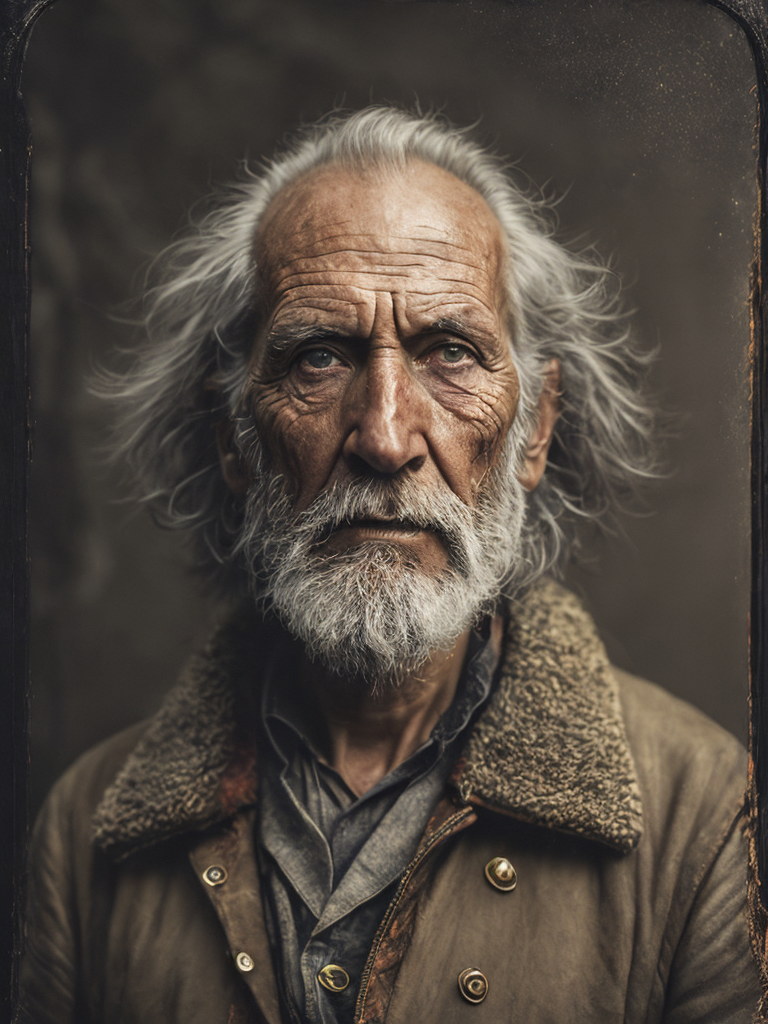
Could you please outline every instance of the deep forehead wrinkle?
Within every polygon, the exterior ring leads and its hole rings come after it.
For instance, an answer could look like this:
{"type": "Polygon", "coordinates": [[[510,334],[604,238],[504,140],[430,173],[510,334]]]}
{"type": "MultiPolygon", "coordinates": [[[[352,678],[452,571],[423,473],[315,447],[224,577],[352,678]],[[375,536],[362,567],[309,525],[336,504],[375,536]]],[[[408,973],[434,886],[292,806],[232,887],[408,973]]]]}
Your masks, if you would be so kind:
{"type": "MultiPolygon", "coordinates": [[[[377,277],[382,279],[401,278],[414,282],[414,277],[410,270],[417,268],[426,269],[423,264],[396,264],[385,268],[377,268],[355,267],[352,271],[356,277],[377,277]]],[[[324,281],[334,275],[342,275],[347,276],[350,272],[348,268],[333,269],[325,268],[314,270],[305,269],[301,270],[291,270],[286,268],[279,275],[280,284],[289,287],[291,279],[298,278],[307,285],[311,284],[314,279],[320,279],[324,281]]],[[[464,276],[453,278],[442,274],[439,281],[433,282],[435,288],[442,287],[445,283],[460,284],[468,290],[478,287],[473,282],[467,281],[464,276]]],[[[388,290],[383,285],[379,290],[388,290]]]]}
{"type": "MultiPolygon", "coordinates": [[[[453,247],[463,251],[472,252],[467,247],[463,246],[444,237],[436,238],[427,238],[412,234],[404,235],[389,233],[385,236],[393,241],[453,247]]],[[[314,240],[317,245],[343,238],[383,238],[382,234],[375,232],[351,232],[336,232],[331,234],[318,237],[314,240]]],[[[299,238],[313,234],[312,228],[301,228],[294,231],[294,237],[299,238]]],[[[419,229],[430,230],[430,225],[418,225],[419,229]]],[[[436,230],[435,235],[440,234],[436,230]]]]}
{"type": "Polygon", "coordinates": [[[498,268],[498,263],[478,263],[444,254],[436,255],[417,251],[413,252],[349,249],[345,248],[318,254],[299,253],[289,258],[285,256],[276,260],[269,276],[273,283],[283,286],[293,278],[300,277],[309,281],[319,275],[334,275],[352,272],[357,275],[375,275],[395,277],[401,276],[418,277],[420,271],[427,273],[432,272],[436,278],[448,282],[462,280],[469,284],[486,281],[498,268]]]}
{"type": "Polygon", "coordinates": [[[373,255],[381,258],[414,255],[421,255],[426,258],[438,259],[447,262],[461,262],[476,269],[482,269],[482,264],[476,262],[478,255],[476,250],[450,241],[368,233],[338,234],[321,239],[312,239],[312,232],[296,232],[293,237],[296,242],[304,245],[304,250],[300,255],[289,257],[283,254],[280,261],[284,266],[299,259],[313,258],[347,253],[373,255]],[[349,238],[350,244],[327,248],[327,243],[349,238]],[[369,246],[359,245],[360,238],[369,240],[369,246]],[[444,252],[445,249],[456,250],[455,257],[444,252]]]}
{"type": "MultiPolygon", "coordinates": [[[[349,285],[340,282],[336,293],[332,298],[333,305],[331,315],[336,314],[346,305],[356,306],[370,304],[372,296],[387,294],[407,300],[409,311],[407,315],[409,319],[419,315],[420,309],[433,307],[426,304],[437,297],[440,306],[463,305],[470,301],[481,307],[495,319],[497,308],[480,286],[468,286],[465,281],[452,282],[455,291],[446,291],[446,282],[421,281],[421,286],[415,285],[413,279],[406,275],[400,275],[405,287],[393,288],[393,276],[388,274],[386,278],[371,276],[364,286],[359,284],[349,285]]],[[[283,286],[275,305],[273,314],[277,320],[301,315],[314,300],[323,298],[321,291],[325,283],[316,285],[303,279],[293,286],[283,286]]]]}
{"type": "MultiPolygon", "coordinates": [[[[405,263],[404,260],[419,256],[419,251],[408,252],[398,251],[385,252],[378,250],[343,247],[343,248],[324,250],[310,254],[305,253],[289,258],[284,258],[281,262],[283,266],[289,266],[295,262],[308,261],[323,257],[337,255],[358,255],[362,257],[369,257],[375,254],[375,258],[383,261],[394,260],[401,261],[390,265],[409,266],[424,266],[429,265],[428,261],[435,260],[444,263],[454,263],[480,270],[486,269],[482,264],[473,263],[465,259],[454,259],[429,253],[421,253],[421,258],[414,263],[405,263]]],[[[464,250],[470,254],[472,250],[464,250]]]]}

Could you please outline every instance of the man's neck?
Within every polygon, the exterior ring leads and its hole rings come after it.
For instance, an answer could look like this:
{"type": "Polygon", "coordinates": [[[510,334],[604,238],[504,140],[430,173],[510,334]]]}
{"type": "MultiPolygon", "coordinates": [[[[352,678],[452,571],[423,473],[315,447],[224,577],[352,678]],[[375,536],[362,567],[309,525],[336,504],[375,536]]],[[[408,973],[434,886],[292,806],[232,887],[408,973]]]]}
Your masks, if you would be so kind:
{"type": "MultiPolygon", "coordinates": [[[[437,652],[417,670],[404,678],[402,685],[374,693],[359,681],[332,676],[315,663],[304,660],[302,684],[320,716],[312,731],[322,758],[340,774],[352,791],[360,797],[427,741],[437,722],[453,701],[467,652],[470,634],[467,629],[451,650],[437,652]]],[[[499,636],[501,631],[501,619],[494,619],[490,628],[499,636]]]]}

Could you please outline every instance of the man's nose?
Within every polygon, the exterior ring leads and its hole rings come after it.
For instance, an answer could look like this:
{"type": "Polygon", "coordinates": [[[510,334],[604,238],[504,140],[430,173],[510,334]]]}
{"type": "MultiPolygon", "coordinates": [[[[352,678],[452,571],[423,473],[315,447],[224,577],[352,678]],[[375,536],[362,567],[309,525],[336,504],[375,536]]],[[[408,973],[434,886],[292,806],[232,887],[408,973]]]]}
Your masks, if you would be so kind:
{"type": "Polygon", "coordinates": [[[381,474],[393,475],[406,467],[415,471],[422,466],[428,454],[426,397],[418,383],[414,379],[401,354],[394,350],[371,353],[350,395],[348,431],[343,448],[344,455],[358,472],[363,469],[381,474]]]}

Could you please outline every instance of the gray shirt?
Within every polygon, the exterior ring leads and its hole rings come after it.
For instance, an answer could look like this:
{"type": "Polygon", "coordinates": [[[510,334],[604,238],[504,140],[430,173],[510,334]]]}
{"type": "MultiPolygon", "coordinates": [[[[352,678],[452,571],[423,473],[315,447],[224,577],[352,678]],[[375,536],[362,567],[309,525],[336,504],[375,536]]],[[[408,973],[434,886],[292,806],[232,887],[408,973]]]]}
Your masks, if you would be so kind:
{"type": "MultiPolygon", "coordinates": [[[[466,729],[490,694],[498,654],[486,630],[474,632],[454,701],[439,720],[428,741],[366,793],[357,798],[337,772],[321,761],[301,724],[303,717],[296,701],[299,651],[288,642],[278,648],[268,669],[263,694],[262,715],[267,741],[260,761],[261,773],[259,851],[267,916],[283,996],[293,1017],[309,1024],[340,1024],[353,1019],[360,978],[377,930],[397,882],[410,861],[464,741],[466,729]],[[319,982],[320,971],[331,964],[342,968],[350,982],[342,991],[330,991],[319,982]]],[[[331,979],[344,984],[344,975],[334,972],[331,979]]]]}

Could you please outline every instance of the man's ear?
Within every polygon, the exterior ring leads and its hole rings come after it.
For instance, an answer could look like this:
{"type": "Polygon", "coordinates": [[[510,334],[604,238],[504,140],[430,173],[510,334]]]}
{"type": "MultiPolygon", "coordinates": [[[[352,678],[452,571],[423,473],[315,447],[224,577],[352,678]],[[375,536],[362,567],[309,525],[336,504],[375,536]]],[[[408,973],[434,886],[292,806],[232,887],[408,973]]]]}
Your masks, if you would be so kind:
{"type": "Polygon", "coordinates": [[[234,425],[228,416],[216,423],[215,431],[217,447],[222,475],[228,487],[232,494],[239,497],[245,494],[250,483],[250,478],[246,463],[234,442],[234,425]]]}
{"type": "Polygon", "coordinates": [[[552,440],[555,424],[560,413],[560,368],[557,360],[551,359],[545,370],[545,380],[538,406],[538,420],[525,453],[524,464],[517,477],[525,489],[531,491],[538,485],[544,472],[548,453],[552,440]]]}

